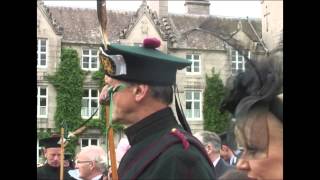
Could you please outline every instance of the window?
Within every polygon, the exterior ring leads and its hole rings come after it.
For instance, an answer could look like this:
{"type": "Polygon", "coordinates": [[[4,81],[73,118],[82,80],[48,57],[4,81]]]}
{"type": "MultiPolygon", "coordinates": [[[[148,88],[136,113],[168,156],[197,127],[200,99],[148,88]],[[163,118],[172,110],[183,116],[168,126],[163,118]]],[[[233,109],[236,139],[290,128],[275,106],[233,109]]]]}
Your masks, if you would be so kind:
{"type": "MultiPolygon", "coordinates": [[[[94,89],[85,89],[84,92],[82,99],[82,102],[81,115],[83,118],[87,118],[91,116],[96,110],[98,107],[99,109],[98,102],[98,90],[94,89]]],[[[98,111],[94,117],[97,118],[99,113],[98,111]]]]}
{"type": "Polygon", "coordinates": [[[197,90],[194,91],[188,90],[186,92],[185,90],[186,99],[185,97],[186,103],[186,108],[185,106],[186,112],[185,110],[186,118],[189,120],[200,120],[201,118],[201,106],[202,108],[201,101],[202,95],[201,91],[197,90]]]}
{"type": "Polygon", "coordinates": [[[200,55],[192,54],[188,54],[187,56],[186,54],[186,59],[192,62],[191,66],[189,66],[186,68],[186,72],[189,73],[198,73],[196,74],[200,73],[200,55]]]}
{"type": "Polygon", "coordinates": [[[93,49],[84,49],[82,52],[82,69],[86,70],[90,70],[97,71],[99,68],[99,64],[97,58],[97,50],[93,49]]]}
{"type": "Polygon", "coordinates": [[[80,139],[81,147],[82,148],[87,146],[94,145],[99,146],[99,139],[95,138],[82,138],[80,139]]]}
{"type": "Polygon", "coordinates": [[[47,65],[47,40],[45,39],[38,39],[37,48],[37,67],[45,68],[47,65]]]}
{"type": "Polygon", "coordinates": [[[37,90],[37,117],[47,117],[47,110],[48,105],[47,101],[48,97],[47,88],[45,87],[38,87],[37,90]]]}
{"type": "MultiPolygon", "coordinates": [[[[245,60],[244,56],[239,53],[238,51],[234,50],[232,50],[231,53],[231,65],[232,75],[236,75],[239,72],[244,72],[245,70],[245,60]]],[[[250,51],[248,51],[244,54],[247,55],[248,55],[248,59],[250,59],[250,51]]]]}

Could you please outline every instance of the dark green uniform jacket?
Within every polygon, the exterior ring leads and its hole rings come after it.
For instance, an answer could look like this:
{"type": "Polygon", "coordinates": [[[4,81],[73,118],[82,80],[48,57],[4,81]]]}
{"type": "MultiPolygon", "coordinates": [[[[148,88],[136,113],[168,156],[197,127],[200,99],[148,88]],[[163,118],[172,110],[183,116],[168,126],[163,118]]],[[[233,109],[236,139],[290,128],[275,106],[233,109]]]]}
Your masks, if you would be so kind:
{"type": "MultiPolygon", "coordinates": [[[[59,180],[60,178],[60,167],[53,167],[48,164],[46,164],[42,166],[37,168],[37,180],[59,180]]],[[[66,169],[65,167],[64,174],[64,180],[75,180],[75,179],[69,176],[68,171],[70,169],[66,169]]]]}
{"type": "Polygon", "coordinates": [[[118,172],[120,180],[133,179],[194,179],[201,180],[205,179],[216,180],[213,168],[200,150],[190,143],[189,148],[185,149],[183,143],[177,143],[169,146],[160,152],[158,156],[148,163],[143,169],[142,173],[135,174],[135,168],[139,166],[138,164],[147,162],[149,151],[156,151],[156,147],[158,143],[163,143],[163,137],[168,138],[178,138],[175,136],[169,136],[168,133],[170,133],[173,128],[177,128],[181,132],[186,133],[177,122],[171,109],[170,108],[166,108],[147,117],[138,123],[124,130],[127,136],[131,147],[124,156],[121,161],[119,167],[118,172]]]}

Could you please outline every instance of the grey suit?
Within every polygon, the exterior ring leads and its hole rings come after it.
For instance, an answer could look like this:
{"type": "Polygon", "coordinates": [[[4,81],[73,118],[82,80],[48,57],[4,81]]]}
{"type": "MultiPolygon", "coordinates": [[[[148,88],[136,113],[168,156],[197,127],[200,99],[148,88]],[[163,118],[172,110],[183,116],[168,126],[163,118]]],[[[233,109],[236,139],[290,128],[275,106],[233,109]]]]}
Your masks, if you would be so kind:
{"type": "Polygon", "coordinates": [[[235,167],[233,167],[227,163],[221,158],[220,159],[215,167],[216,177],[219,178],[221,176],[227,171],[234,168],[235,167]]]}

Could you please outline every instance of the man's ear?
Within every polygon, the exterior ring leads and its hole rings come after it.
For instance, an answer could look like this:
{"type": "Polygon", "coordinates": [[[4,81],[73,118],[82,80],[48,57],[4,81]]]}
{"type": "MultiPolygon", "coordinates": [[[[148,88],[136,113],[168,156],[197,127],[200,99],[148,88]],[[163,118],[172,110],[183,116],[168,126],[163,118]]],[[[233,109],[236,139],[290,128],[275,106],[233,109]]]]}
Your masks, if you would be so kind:
{"type": "Polygon", "coordinates": [[[148,85],[144,85],[140,84],[142,85],[138,85],[133,88],[134,97],[137,102],[139,102],[145,97],[146,97],[149,90],[149,86],[148,85]]]}

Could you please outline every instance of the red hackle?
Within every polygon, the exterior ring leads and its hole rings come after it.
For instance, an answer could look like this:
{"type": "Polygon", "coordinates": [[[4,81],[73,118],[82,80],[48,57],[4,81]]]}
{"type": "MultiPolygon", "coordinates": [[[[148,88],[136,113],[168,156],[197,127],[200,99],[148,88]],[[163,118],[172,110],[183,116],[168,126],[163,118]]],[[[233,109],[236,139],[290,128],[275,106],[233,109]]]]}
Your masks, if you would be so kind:
{"type": "Polygon", "coordinates": [[[160,47],[161,43],[160,40],[159,40],[156,38],[145,38],[143,42],[143,47],[148,48],[152,48],[154,49],[160,47]]]}

